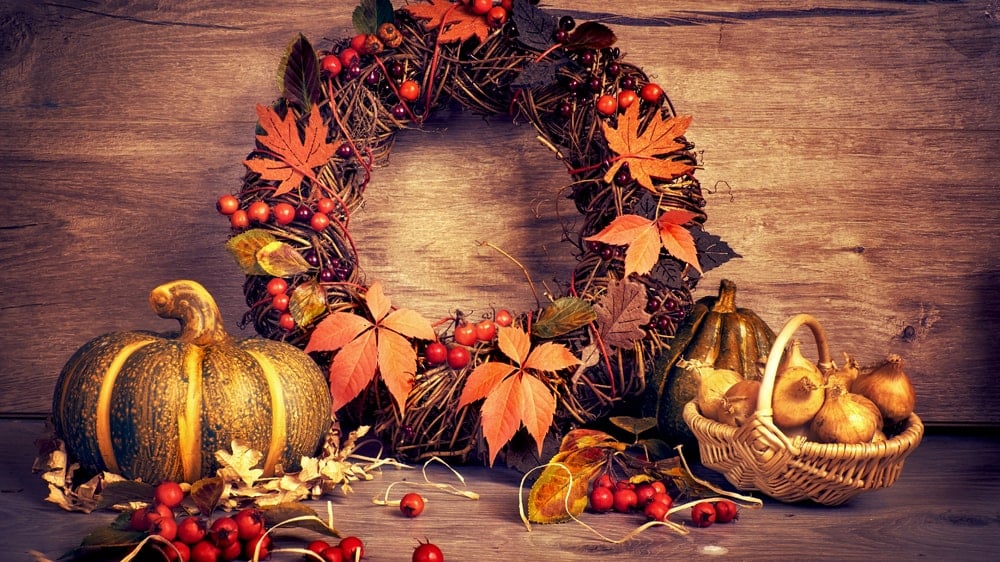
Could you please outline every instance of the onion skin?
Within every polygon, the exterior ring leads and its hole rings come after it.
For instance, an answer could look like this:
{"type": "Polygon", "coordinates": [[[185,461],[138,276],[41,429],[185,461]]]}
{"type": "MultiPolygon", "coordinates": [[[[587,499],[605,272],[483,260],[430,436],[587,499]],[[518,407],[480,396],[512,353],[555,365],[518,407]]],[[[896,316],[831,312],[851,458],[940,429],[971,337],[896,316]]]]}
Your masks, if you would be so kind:
{"type": "Polygon", "coordinates": [[[740,427],[756,412],[759,392],[761,384],[760,380],[743,380],[730,387],[723,398],[718,421],[730,425],[740,427]]]}
{"type": "Polygon", "coordinates": [[[876,404],[886,422],[898,423],[908,418],[915,408],[915,392],[909,379],[903,370],[903,359],[898,355],[892,354],[881,364],[871,371],[861,376],[853,385],[853,391],[866,397],[876,404]]]}
{"type": "Polygon", "coordinates": [[[882,424],[882,418],[877,406],[871,400],[860,395],[848,392],[841,384],[836,384],[827,390],[825,402],[810,424],[810,437],[819,442],[852,444],[871,443],[882,424]]]}
{"type": "Polygon", "coordinates": [[[786,350],[775,380],[773,395],[773,419],[776,426],[785,431],[808,425],[819,411],[824,401],[824,377],[816,365],[801,355],[801,341],[793,340],[786,350]]]}
{"type": "Polygon", "coordinates": [[[744,380],[738,372],[726,369],[718,369],[710,367],[696,366],[699,379],[699,385],[696,402],[703,416],[716,421],[721,421],[719,416],[723,406],[723,400],[728,389],[734,385],[744,380]]]}

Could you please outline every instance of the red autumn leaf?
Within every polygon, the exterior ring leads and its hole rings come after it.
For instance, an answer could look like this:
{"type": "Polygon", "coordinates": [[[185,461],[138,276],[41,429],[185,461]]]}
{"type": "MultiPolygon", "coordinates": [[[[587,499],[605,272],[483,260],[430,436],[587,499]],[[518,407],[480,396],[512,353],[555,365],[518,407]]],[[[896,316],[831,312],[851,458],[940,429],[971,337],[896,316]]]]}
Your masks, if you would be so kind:
{"type": "Polygon", "coordinates": [[[314,104],[311,108],[304,130],[304,138],[301,138],[293,110],[287,111],[284,118],[280,117],[274,108],[258,104],[256,108],[260,126],[266,133],[255,137],[263,148],[259,148],[254,152],[260,156],[244,160],[245,165],[252,171],[261,175],[264,180],[279,181],[274,196],[282,195],[298,188],[305,177],[315,180],[314,169],[324,166],[336,152],[338,145],[326,142],[328,128],[323,120],[318,105],[314,104]]]}
{"type": "Polygon", "coordinates": [[[489,35],[490,28],[485,16],[472,13],[470,6],[455,3],[450,0],[430,0],[429,3],[414,4],[403,7],[413,18],[421,20],[428,20],[423,24],[426,30],[438,29],[438,42],[444,44],[456,42],[462,42],[474,36],[481,42],[485,41],[489,35]]]}
{"type": "Polygon", "coordinates": [[[391,301],[384,293],[380,282],[376,281],[367,289],[364,302],[375,322],[355,314],[344,312],[331,313],[319,322],[311,335],[305,351],[337,351],[330,366],[330,380],[333,411],[337,410],[355,398],[374,378],[377,371],[402,413],[405,409],[406,399],[412,387],[416,369],[417,355],[413,346],[407,338],[432,339],[436,337],[431,324],[417,313],[408,309],[392,310],[391,301]]]}
{"type": "Polygon", "coordinates": [[[642,186],[655,192],[653,178],[669,180],[693,171],[693,166],[686,162],[671,160],[670,155],[684,148],[684,144],[675,140],[683,135],[691,122],[690,116],[664,118],[658,114],[654,115],[642,133],[638,132],[642,122],[639,112],[639,104],[631,104],[618,119],[617,128],[607,123],[602,124],[604,135],[610,150],[619,155],[603,178],[608,184],[612,181],[621,165],[628,161],[631,176],[642,186]]]}
{"type": "Polygon", "coordinates": [[[688,211],[672,209],[660,215],[655,221],[638,215],[622,215],[613,220],[609,225],[595,235],[586,238],[587,241],[594,241],[612,245],[627,245],[625,260],[625,276],[635,273],[642,275],[649,273],[658,261],[660,248],[663,247],[672,256],[692,266],[700,273],[701,269],[693,236],[683,225],[691,221],[696,215],[688,211]]]}
{"type": "Polygon", "coordinates": [[[485,397],[481,412],[481,422],[489,450],[491,466],[500,449],[512,438],[522,424],[536,441],[540,455],[545,436],[553,421],[557,401],[551,390],[532,373],[543,372],[556,372],[579,364],[579,360],[562,344],[548,342],[531,351],[530,336],[516,327],[501,327],[498,331],[498,347],[514,364],[488,361],[477,366],[467,378],[458,406],[459,408],[485,397]]]}

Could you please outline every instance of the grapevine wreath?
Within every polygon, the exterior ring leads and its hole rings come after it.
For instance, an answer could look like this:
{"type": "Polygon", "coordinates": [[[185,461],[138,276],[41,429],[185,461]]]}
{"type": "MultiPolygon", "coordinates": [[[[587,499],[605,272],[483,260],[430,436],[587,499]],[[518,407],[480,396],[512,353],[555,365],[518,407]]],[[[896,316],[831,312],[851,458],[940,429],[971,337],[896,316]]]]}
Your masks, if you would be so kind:
{"type": "Polygon", "coordinates": [[[393,9],[389,0],[362,0],[352,13],[357,35],[317,50],[301,35],[292,43],[280,71],[284,91],[271,106],[259,106],[256,145],[245,161],[247,171],[238,194],[221,196],[218,209],[230,219],[233,233],[226,245],[247,275],[244,290],[249,308],[244,320],[265,337],[290,342],[308,351],[329,373],[334,408],[341,420],[370,424],[397,457],[416,460],[434,455],[463,460],[478,454],[493,463],[504,445],[522,442],[541,453],[543,441],[635,405],[644,391],[646,375],[692,304],[692,291],[703,272],[735,256],[726,243],[703,230],[705,201],[694,173],[699,164],[684,134],[691,118],[678,116],[661,87],[623,57],[612,30],[596,21],[577,24],[572,16],[552,14],[529,0],[430,0],[393,9]],[[573,179],[564,191],[582,216],[568,230],[577,265],[566,283],[534,310],[454,313],[432,322],[390,299],[378,280],[366,281],[351,234],[351,218],[361,208],[373,168],[385,164],[397,132],[419,127],[434,110],[450,104],[488,116],[505,114],[534,126],[542,143],[558,154],[573,179]]]}

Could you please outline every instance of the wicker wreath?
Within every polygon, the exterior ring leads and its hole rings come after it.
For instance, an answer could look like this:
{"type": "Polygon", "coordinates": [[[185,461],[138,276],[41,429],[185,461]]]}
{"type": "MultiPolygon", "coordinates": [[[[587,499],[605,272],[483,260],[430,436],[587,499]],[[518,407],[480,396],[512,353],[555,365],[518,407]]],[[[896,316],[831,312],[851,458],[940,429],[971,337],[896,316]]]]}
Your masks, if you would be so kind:
{"type": "MultiPolygon", "coordinates": [[[[735,256],[725,243],[703,230],[705,200],[694,172],[699,163],[683,134],[689,120],[677,116],[667,96],[641,69],[624,61],[611,29],[593,21],[577,25],[572,16],[551,14],[528,0],[505,1],[482,8],[480,2],[433,0],[394,10],[388,0],[363,0],[353,13],[357,35],[317,50],[301,35],[292,43],[282,67],[284,91],[271,106],[258,106],[257,144],[246,160],[247,171],[239,193],[219,198],[220,211],[229,216],[233,234],[226,244],[247,275],[244,289],[249,309],[244,320],[265,337],[287,341],[310,351],[321,366],[331,369],[331,393],[344,392],[332,376],[336,357],[346,348],[330,343],[329,318],[357,317],[359,326],[374,326],[379,320],[367,301],[373,284],[365,278],[350,231],[351,216],[361,208],[373,168],[385,162],[398,131],[419,127],[434,110],[451,104],[482,115],[505,115],[532,124],[544,144],[559,155],[573,179],[565,191],[582,216],[571,244],[578,264],[558,294],[534,310],[513,313],[511,328],[526,334],[534,348],[553,343],[569,350],[577,363],[557,370],[531,373],[554,398],[555,410],[546,432],[551,438],[632,406],[645,390],[645,374],[692,304],[691,292],[703,272],[735,256]]],[[[414,460],[436,455],[462,460],[483,452],[482,401],[460,402],[466,380],[483,363],[511,360],[497,337],[461,346],[454,331],[468,321],[508,324],[493,311],[471,320],[456,312],[434,324],[431,338],[403,333],[411,351],[399,355],[409,380],[387,384],[387,365],[373,366],[372,382],[355,391],[336,415],[343,421],[371,424],[396,456],[414,460]],[[430,346],[469,350],[467,366],[428,356],[430,346]]]]}

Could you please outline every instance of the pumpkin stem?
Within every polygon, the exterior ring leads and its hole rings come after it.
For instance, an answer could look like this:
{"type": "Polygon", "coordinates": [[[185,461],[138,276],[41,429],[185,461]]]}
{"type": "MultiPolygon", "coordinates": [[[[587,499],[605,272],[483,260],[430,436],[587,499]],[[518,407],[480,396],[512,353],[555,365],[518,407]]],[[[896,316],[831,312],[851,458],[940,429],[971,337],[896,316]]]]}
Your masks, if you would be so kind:
{"type": "Polygon", "coordinates": [[[732,281],[724,278],[720,283],[718,298],[711,309],[716,312],[727,313],[732,313],[736,311],[735,299],[736,295],[736,284],[732,281]]]}
{"type": "Polygon", "coordinates": [[[176,339],[199,346],[228,342],[231,338],[224,328],[218,306],[205,288],[197,282],[189,280],[177,280],[159,286],[151,291],[149,301],[154,312],[161,317],[177,319],[181,326],[181,332],[176,339]]]}

